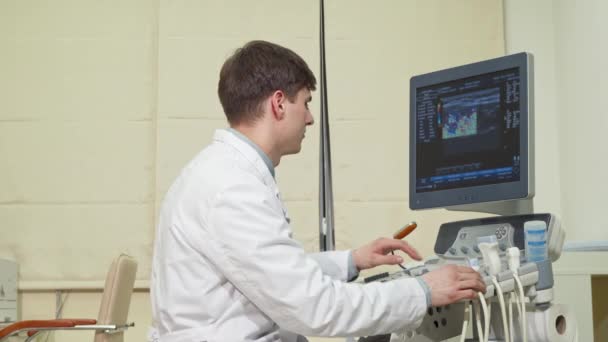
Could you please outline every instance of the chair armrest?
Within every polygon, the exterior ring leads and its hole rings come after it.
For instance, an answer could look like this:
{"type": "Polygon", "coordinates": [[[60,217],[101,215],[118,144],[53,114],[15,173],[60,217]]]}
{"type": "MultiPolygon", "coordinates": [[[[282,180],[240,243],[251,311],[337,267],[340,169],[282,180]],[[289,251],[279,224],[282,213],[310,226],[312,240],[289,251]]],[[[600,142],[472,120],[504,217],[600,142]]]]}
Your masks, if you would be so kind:
{"type": "Polygon", "coordinates": [[[27,320],[14,323],[0,330],[0,341],[4,338],[18,333],[22,331],[34,331],[42,329],[56,329],[73,327],[77,325],[96,324],[96,320],[92,319],[57,319],[53,320],[27,320]]]}

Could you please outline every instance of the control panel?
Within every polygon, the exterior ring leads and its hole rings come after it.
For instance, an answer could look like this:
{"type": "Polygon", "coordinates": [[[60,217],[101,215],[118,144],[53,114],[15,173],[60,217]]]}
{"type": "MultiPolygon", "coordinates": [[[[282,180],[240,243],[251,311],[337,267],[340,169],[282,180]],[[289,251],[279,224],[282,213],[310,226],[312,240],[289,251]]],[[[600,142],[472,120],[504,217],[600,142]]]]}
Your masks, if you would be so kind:
{"type": "Polygon", "coordinates": [[[564,234],[555,216],[550,214],[527,214],[525,215],[501,216],[444,223],[440,227],[435,244],[434,250],[435,254],[447,262],[477,258],[482,258],[478,246],[480,240],[492,238],[498,243],[500,256],[504,257],[508,248],[517,247],[522,253],[522,258],[525,250],[525,238],[524,223],[531,221],[544,221],[547,228],[549,256],[552,261],[556,261],[561,254],[561,249],[563,245],[564,234]]]}
{"type": "Polygon", "coordinates": [[[515,228],[510,223],[499,223],[480,226],[472,226],[460,228],[457,234],[457,238],[452,243],[444,254],[437,254],[446,259],[463,258],[474,258],[481,257],[481,253],[478,246],[479,239],[494,237],[499,245],[500,253],[506,252],[507,248],[515,246],[514,241],[515,228]]]}

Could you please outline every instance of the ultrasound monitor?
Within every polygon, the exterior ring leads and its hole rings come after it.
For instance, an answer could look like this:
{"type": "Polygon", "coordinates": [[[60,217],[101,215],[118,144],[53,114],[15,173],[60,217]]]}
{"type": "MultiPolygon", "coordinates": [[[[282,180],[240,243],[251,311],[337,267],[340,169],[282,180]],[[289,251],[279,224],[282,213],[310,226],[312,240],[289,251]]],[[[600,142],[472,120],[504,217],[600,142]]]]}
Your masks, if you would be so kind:
{"type": "Polygon", "coordinates": [[[451,208],[466,207],[488,202],[528,199],[534,195],[533,178],[533,77],[532,54],[520,53],[412,77],[410,84],[410,209],[420,209],[444,207],[451,208]]]}

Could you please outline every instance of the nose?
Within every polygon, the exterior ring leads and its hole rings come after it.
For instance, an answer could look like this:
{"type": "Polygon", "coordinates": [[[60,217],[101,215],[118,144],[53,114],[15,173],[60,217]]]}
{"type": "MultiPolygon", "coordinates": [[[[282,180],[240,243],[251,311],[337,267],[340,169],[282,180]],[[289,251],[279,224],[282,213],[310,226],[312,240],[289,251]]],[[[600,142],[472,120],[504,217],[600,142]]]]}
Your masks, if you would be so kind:
{"type": "Polygon", "coordinates": [[[314,124],[314,118],[310,112],[308,112],[307,115],[306,121],[306,125],[309,126],[314,124]]]}

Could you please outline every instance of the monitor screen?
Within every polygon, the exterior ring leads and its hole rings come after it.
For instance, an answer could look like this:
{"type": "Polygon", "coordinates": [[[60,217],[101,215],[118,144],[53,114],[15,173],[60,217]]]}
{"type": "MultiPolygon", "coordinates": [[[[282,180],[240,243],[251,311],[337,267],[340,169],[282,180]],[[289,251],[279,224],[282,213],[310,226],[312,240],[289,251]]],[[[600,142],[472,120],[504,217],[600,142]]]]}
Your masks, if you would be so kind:
{"type": "Polygon", "coordinates": [[[527,198],[533,196],[532,177],[532,154],[529,142],[532,133],[531,84],[532,57],[526,52],[412,77],[410,86],[410,208],[416,209],[456,206],[478,203],[527,198]]]}

